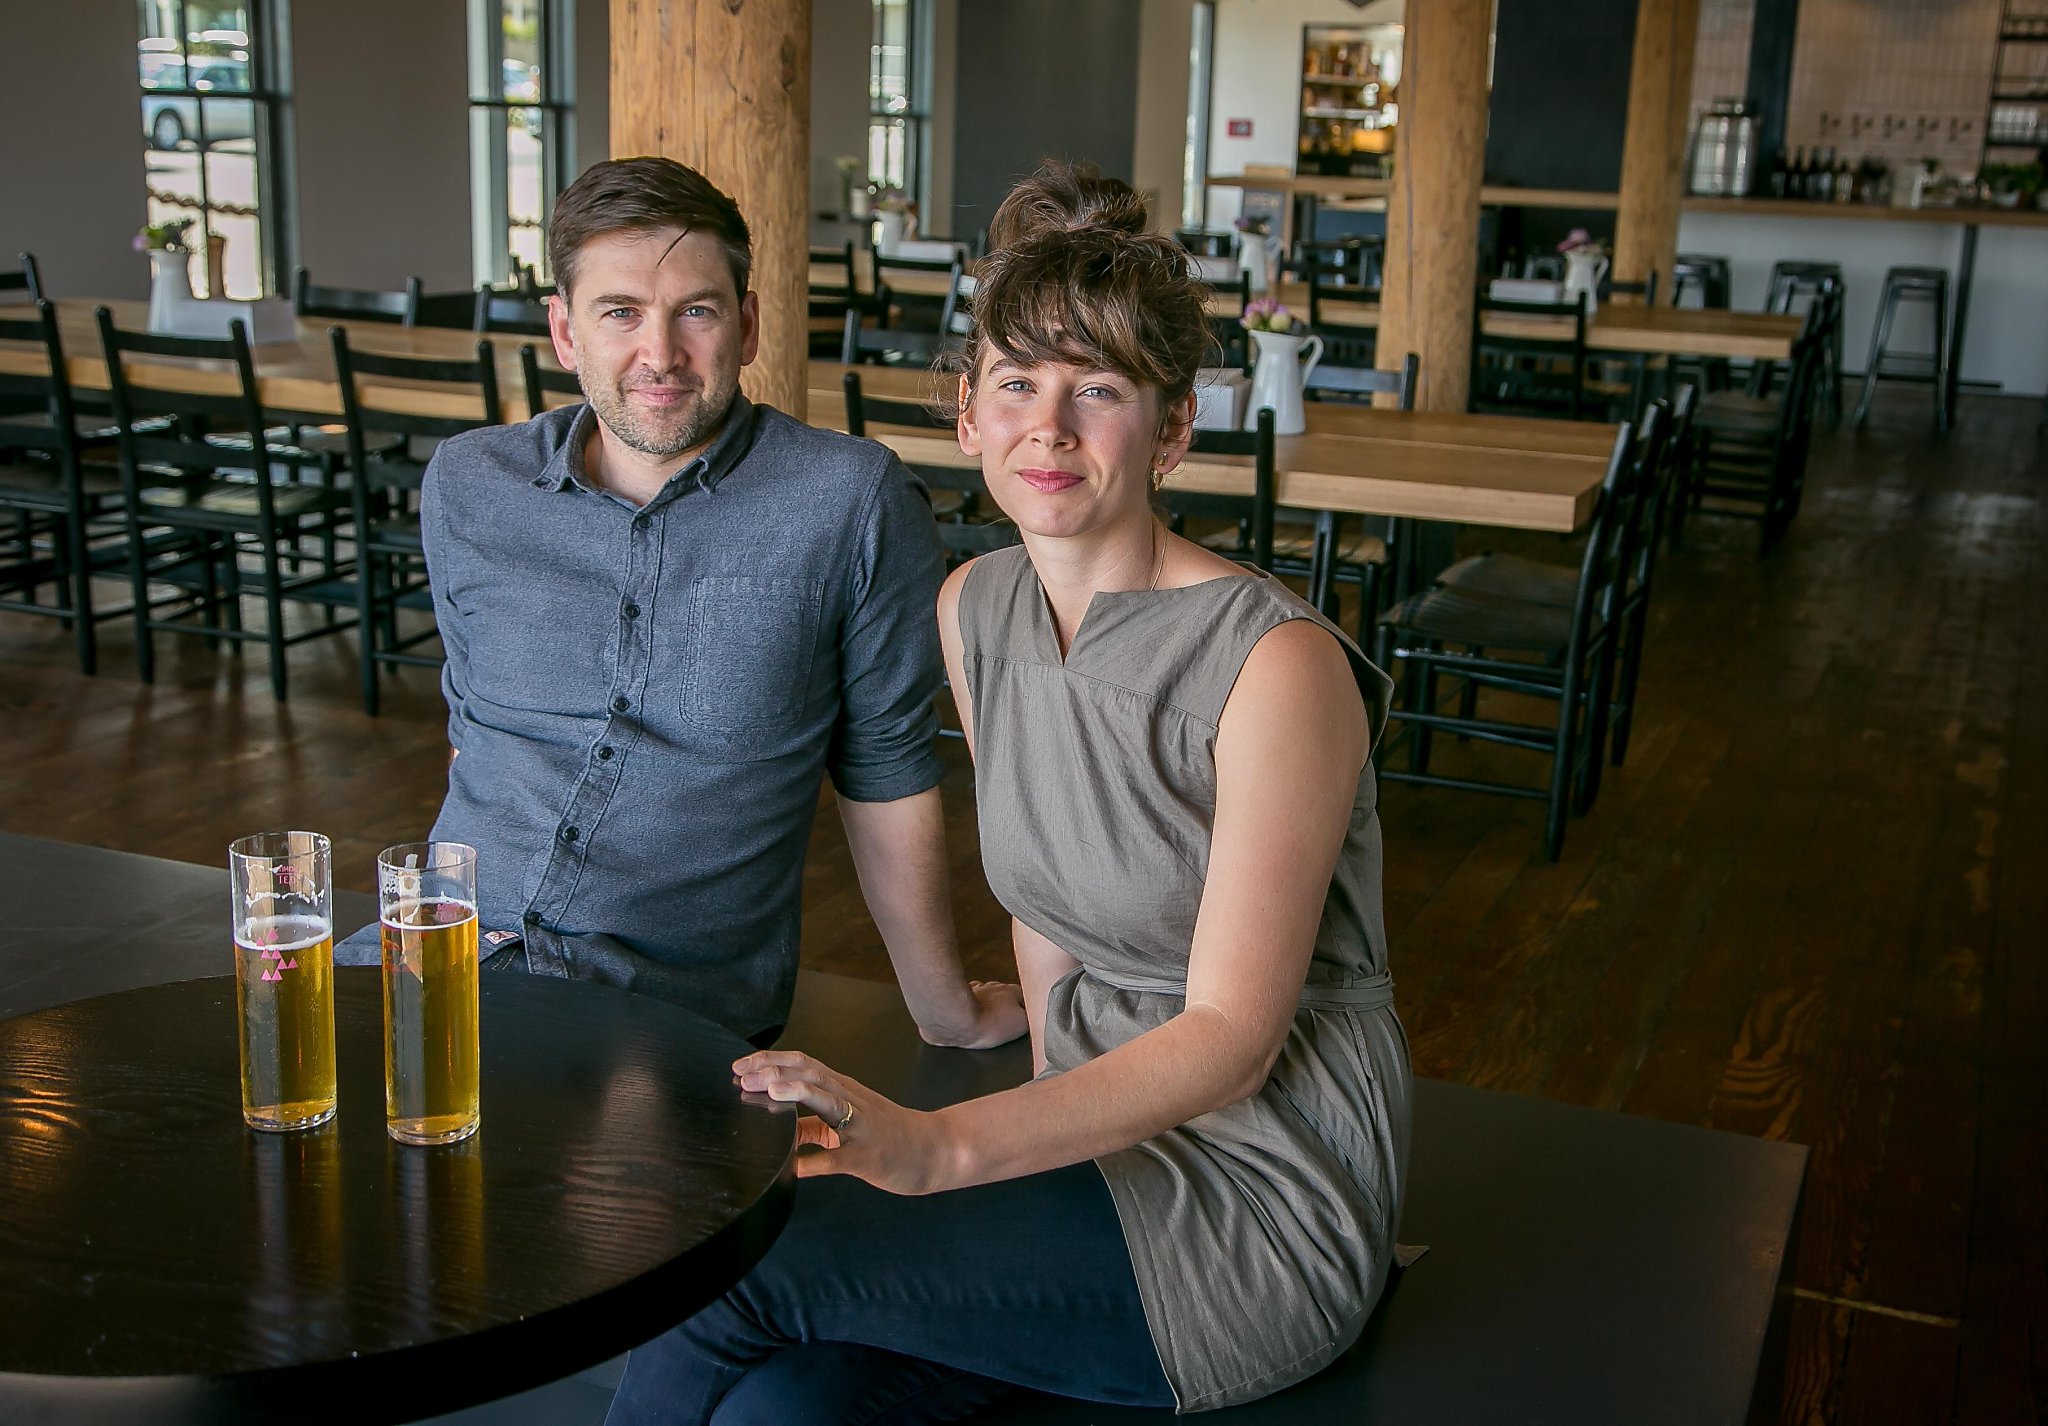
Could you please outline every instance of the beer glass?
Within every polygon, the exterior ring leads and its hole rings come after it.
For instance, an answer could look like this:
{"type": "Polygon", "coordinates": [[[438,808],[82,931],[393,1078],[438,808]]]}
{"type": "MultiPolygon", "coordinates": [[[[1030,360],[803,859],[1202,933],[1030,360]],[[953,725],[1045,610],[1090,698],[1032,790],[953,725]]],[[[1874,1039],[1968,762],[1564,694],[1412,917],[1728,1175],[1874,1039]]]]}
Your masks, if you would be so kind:
{"type": "Polygon", "coordinates": [[[326,837],[308,831],[263,833],[236,840],[229,849],[242,1099],[245,1121],[260,1131],[289,1131],[322,1124],[334,1116],[337,1101],[334,1032],[330,842],[326,837]]]}
{"type": "Polygon", "coordinates": [[[479,1125],[479,1003],[475,849],[461,844],[431,842],[395,846],[380,853],[378,864],[385,1043],[387,1130],[401,1143],[425,1145],[450,1143],[470,1136],[479,1125]]]}

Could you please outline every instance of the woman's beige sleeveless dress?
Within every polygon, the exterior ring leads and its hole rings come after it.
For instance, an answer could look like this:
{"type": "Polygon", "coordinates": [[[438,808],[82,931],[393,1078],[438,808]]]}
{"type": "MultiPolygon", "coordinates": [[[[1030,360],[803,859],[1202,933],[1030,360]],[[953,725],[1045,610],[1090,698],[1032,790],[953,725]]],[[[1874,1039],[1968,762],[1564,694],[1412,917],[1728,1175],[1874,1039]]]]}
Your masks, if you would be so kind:
{"type": "MultiPolygon", "coordinates": [[[[1340,639],[1357,676],[1376,741],[1384,724],[1390,684],[1339,631],[1270,577],[1225,577],[1182,589],[1096,594],[1063,661],[1049,604],[1021,546],[977,559],[962,588],[959,617],[974,723],[978,812],[986,877],[1007,911],[1082,963],[1051,989],[1044,1032],[1049,1073],[1069,1069],[1167,1021],[1179,1011],[1206,873],[1215,805],[1215,739],[1224,704],[1253,645],[1278,623],[1309,618],[1340,639]]],[[[1383,1286],[1393,1252],[1408,1145],[1410,1085],[1406,1038],[1392,1008],[1381,903],[1381,840],[1371,766],[1361,771],[1347,836],[1333,876],[1299,1012],[1267,1084],[1251,1098],[1098,1161],[1116,1202],[1155,1346],[1183,1412],[1254,1400],[1315,1372],[1356,1340],[1383,1286]]]]}

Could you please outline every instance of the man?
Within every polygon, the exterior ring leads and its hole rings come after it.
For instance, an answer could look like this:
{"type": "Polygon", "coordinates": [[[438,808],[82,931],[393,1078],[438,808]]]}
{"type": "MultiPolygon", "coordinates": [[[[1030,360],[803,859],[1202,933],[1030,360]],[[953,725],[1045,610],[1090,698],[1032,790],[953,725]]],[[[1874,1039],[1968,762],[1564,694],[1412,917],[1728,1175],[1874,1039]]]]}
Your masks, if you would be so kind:
{"type": "Polygon", "coordinates": [[[830,773],[862,889],[925,1039],[961,1047],[1000,1044],[1026,1028],[1016,987],[964,981],[948,900],[932,705],[939,669],[934,607],[943,566],[925,492],[886,449],[807,426],[738,394],[738,371],[756,357],[759,325],[747,227],[735,204],[700,175],[666,158],[601,162],[560,195],[550,230],[552,343],[561,365],[576,372],[588,403],[447,441],[427,469],[421,504],[423,538],[447,660],[443,678],[453,750],[449,791],[433,836],[478,847],[481,922],[508,960],[534,972],[596,979],[676,1000],[764,1045],[785,1023],[797,967],[801,870],[822,776],[830,773]]]}

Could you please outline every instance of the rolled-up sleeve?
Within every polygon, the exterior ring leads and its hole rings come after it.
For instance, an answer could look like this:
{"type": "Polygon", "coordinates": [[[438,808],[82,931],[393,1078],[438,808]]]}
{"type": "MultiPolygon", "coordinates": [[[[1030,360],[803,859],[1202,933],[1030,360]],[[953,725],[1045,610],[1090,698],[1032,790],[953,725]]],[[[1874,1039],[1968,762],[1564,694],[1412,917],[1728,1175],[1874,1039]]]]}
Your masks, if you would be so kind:
{"type": "Polygon", "coordinates": [[[841,635],[841,712],[833,734],[827,768],[837,793],[855,802],[888,802],[919,793],[938,784],[943,769],[932,746],[937,726],[934,699],[943,677],[935,608],[944,569],[942,552],[925,487],[892,455],[865,513],[848,614],[841,635]]]}

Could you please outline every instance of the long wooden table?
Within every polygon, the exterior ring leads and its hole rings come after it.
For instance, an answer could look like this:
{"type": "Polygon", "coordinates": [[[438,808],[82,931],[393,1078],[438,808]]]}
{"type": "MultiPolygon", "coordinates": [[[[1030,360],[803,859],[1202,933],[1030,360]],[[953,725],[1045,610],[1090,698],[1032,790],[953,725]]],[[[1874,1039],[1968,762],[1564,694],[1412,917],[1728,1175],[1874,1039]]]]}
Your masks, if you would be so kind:
{"type": "MultiPolygon", "coordinates": [[[[1648,307],[1610,302],[1601,304],[1587,325],[1587,346],[1590,351],[1621,354],[1685,356],[1787,362],[1804,318],[1795,316],[1686,308],[1648,307]]],[[[1560,319],[1493,313],[1486,315],[1484,331],[1502,337],[1569,337],[1570,327],[1560,319]]],[[[1334,298],[1326,290],[1319,310],[1324,324],[1376,329],[1381,318],[1378,303],[1334,298]]],[[[1279,284],[1275,295],[1305,322],[1310,311],[1307,283],[1289,279],[1279,284]]],[[[1227,293],[1210,301],[1212,315],[1228,316],[1238,303],[1227,293]]]]}
{"type": "MultiPolygon", "coordinates": [[[[1296,508],[1561,532],[1575,530],[1588,519],[1619,429],[1613,425],[1492,416],[1311,404],[1307,433],[1276,439],[1279,503],[1296,508]]],[[[1249,490],[1251,458],[1192,454],[1167,480],[1171,488],[1238,495],[1249,490]]],[[[886,427],[872,433],[911,464],[958,465],[965,460],[950,434],[886,427]]],[[[843,365],[816,361],[810,363],[809,418],[814,425],[844,428],[843,365]]],[[[920,369],[861,367],[864,389],[878,396],[929,401],[938,396],[935,377],[920,369]]]]}
{"type": "MultiPolygon", "coordinates": [[[[1307,434],[1278,439],[1279,499],[1294,508],[1565,532],[1587,521],[1617,432],[1614,426],[1452,413],[1412,413],[1314,404],[1307,434]]],[[[272,413],[332,420],[343,411],[325,320],[300,322],[295,340],[255,348],[259,398],[272,413]]],[[[370,350],[440,358],[472,356],[480,339],[495,350],[504,416],[515,421],[527,415],[517,354],[520,345],[535,345],[544,364],[554,365],[549,345],[531,338],[343,321],[352,342],[370,350]]],[[[59,302],[70,379],[80,390],[105,391],[109,380],[89,299],[59,302]]],[[[1171,479],[1177,488],[1238,494],[1249,488],[1250,458],[1204,455],[1187,459],[1171,479]]],[[[235,375],[226,364],[155,358],[130,364],[149,368],[151,381],[191,391],[233,390],[235,375]]],[[[809,419],[816,425],[844,428],[840,365],[813,361],[809,368],[809,419]]],[[[377,383],[380,403],[440,414],[470,415],[477,402],[462,393],[404,389],[398,382],[377,383]]],[[[957,464],[963,459],[950,436],[899,430],[881,432],[882,438],[913,464],[957,464]]],[[[876,395],[929,399],[936,394],[934,378],[922,370],[870,367],[862,375],[876,395]]],[[[40,349],[0,345],[0,370],[36,370],[41,361],[40,349]]],[[[142,328],[144,303],[109,303],[122,326],[142,328]]]]}

